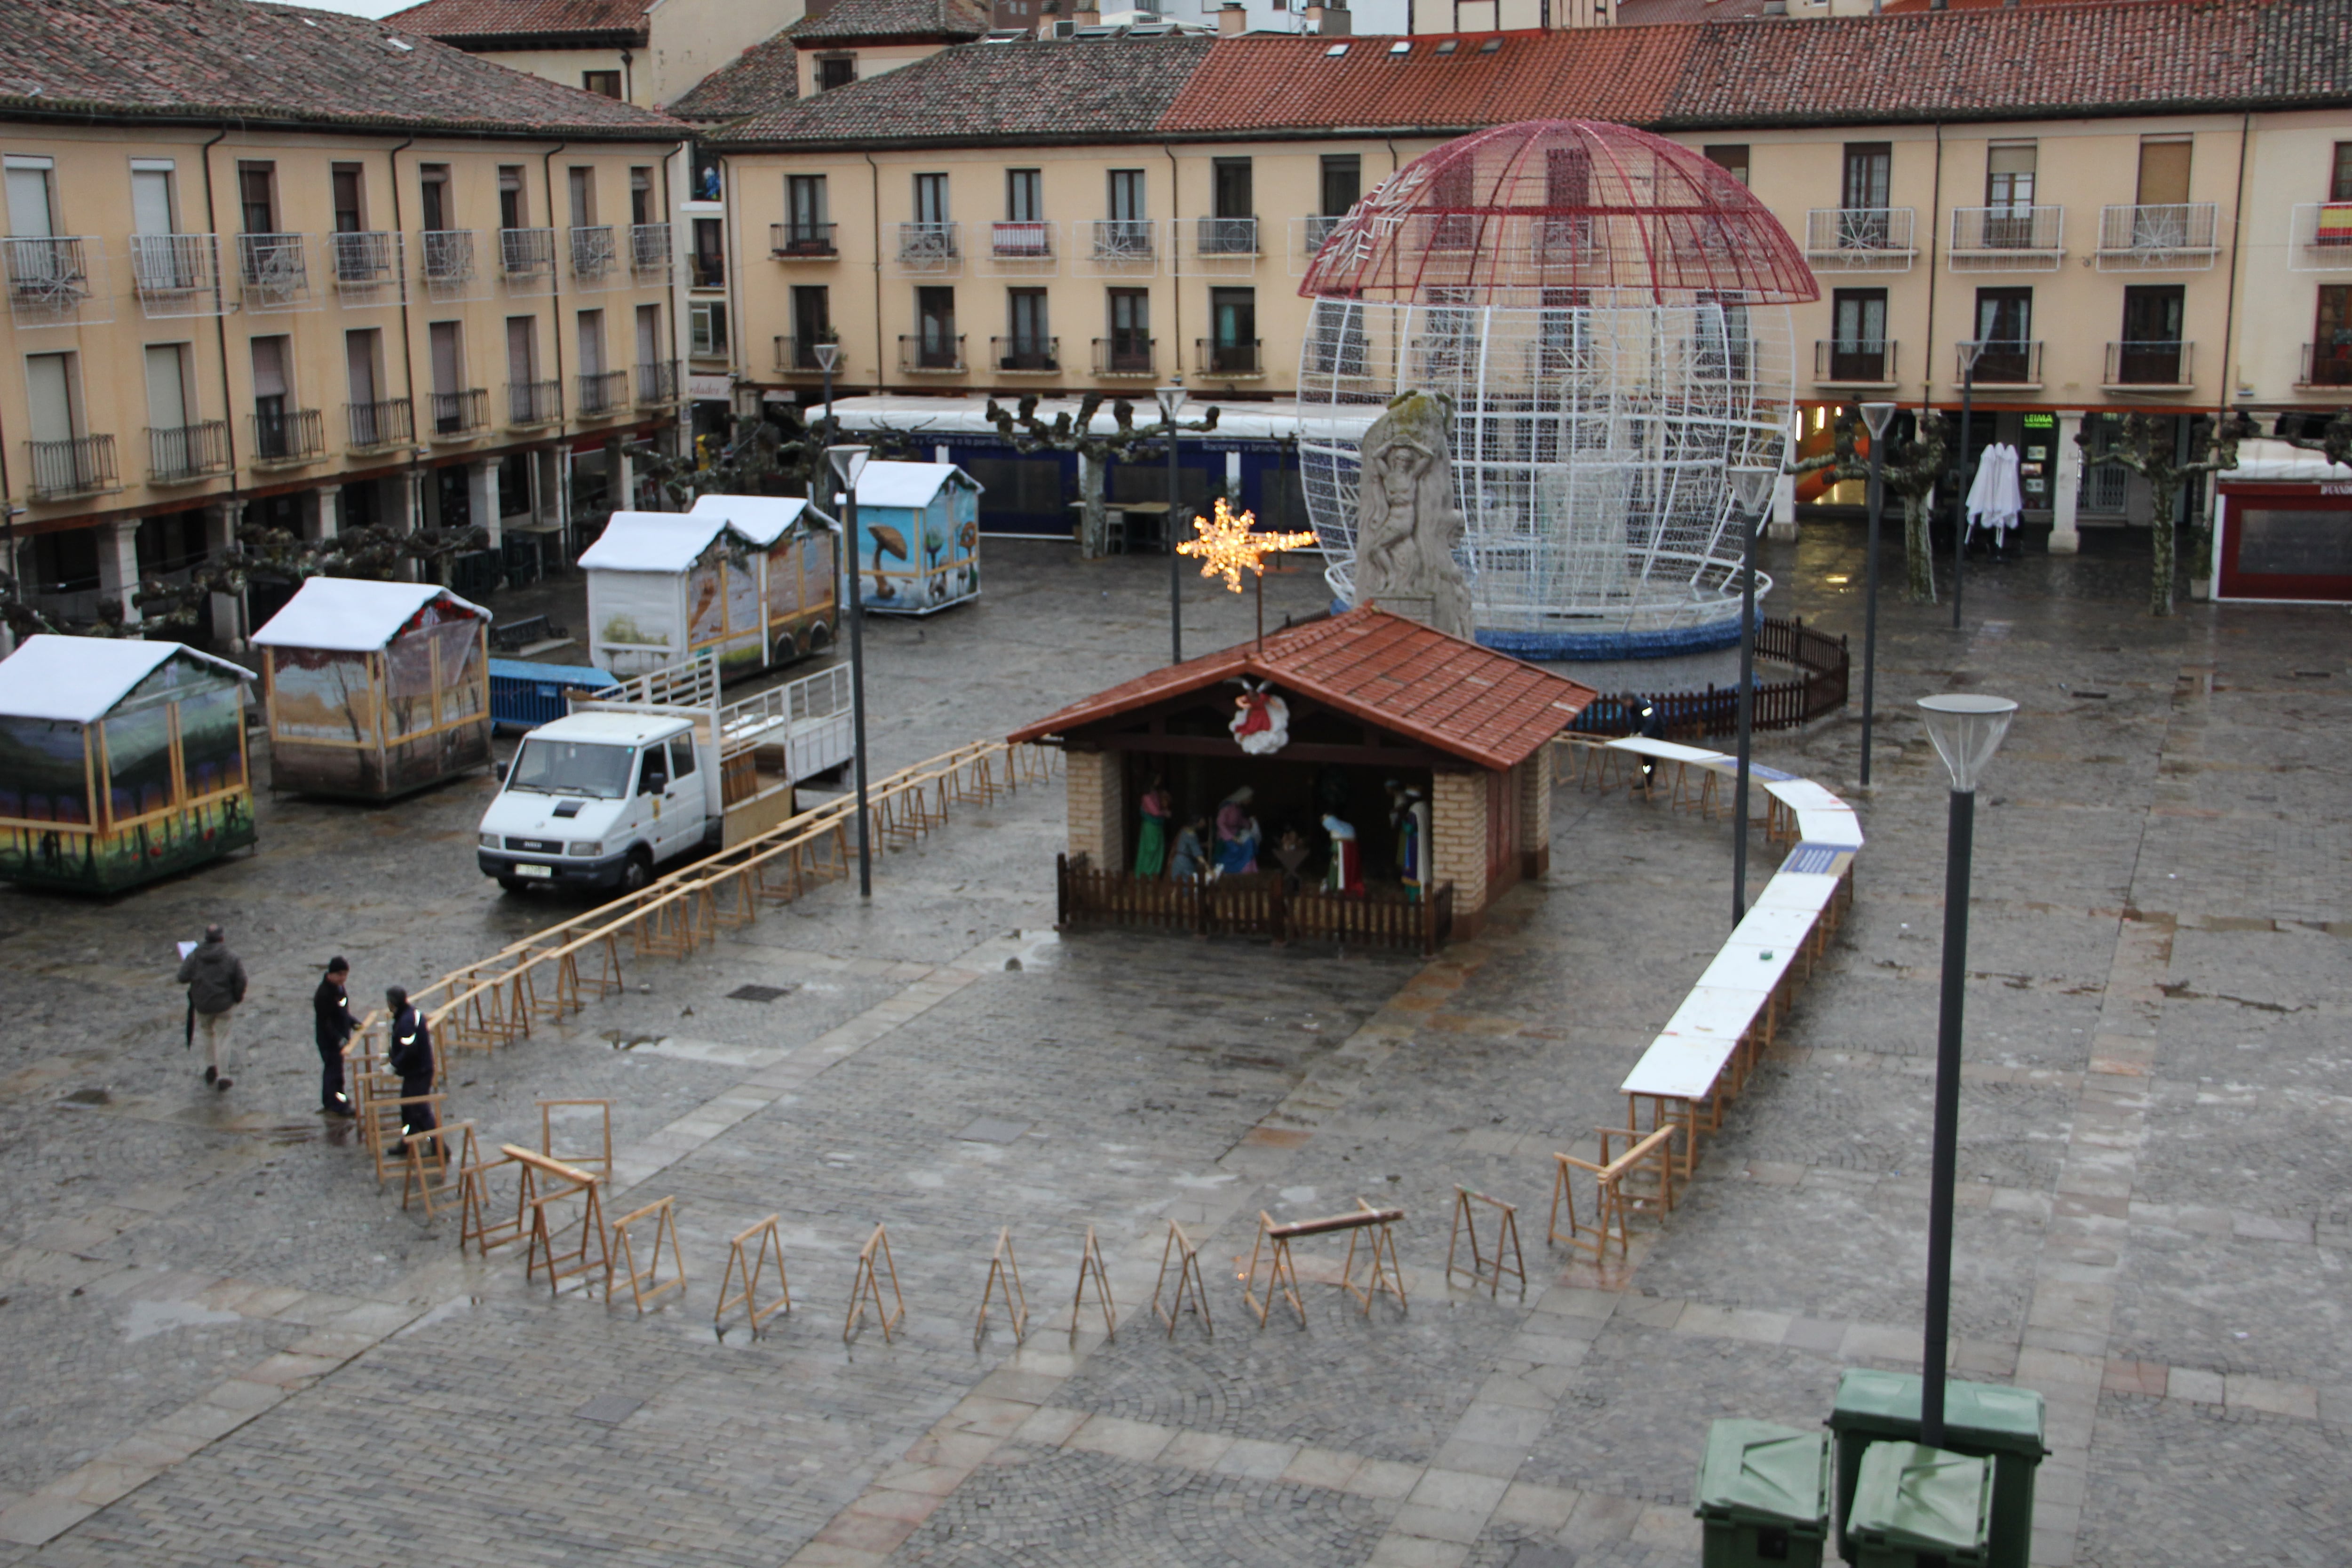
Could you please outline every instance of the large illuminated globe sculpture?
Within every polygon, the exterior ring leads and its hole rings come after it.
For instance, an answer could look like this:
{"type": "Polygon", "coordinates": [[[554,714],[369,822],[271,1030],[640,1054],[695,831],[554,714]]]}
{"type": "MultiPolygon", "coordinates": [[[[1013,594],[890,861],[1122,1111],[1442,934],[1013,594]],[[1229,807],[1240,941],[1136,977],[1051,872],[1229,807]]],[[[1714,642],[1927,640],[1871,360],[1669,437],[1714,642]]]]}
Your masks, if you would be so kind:
{"type": "Polygon", "coordinates": [[[1310,518],[1331,562],[1326,575],[1339,599],[1351,603],[1359,438],[1371,412],[1403,391],[1444,394],[1455,407],[1451,452],[1478,639],[1500,649],[1536,658],[1627,658],[1696,651],[1738,640],[1742,521],[1735,515],[1728,468],[1780,466],[1793,399],[1790,304],[1818,299],[1817,283],[1792,239],[1739,181],[1693,149],[1615,123],[1556,120],[1512,124],[1448,142],[1404,166],[1338,222],[1309,266],[1300,292],[1315,301],[1300,366],[1301,463],[1310,518]]]}

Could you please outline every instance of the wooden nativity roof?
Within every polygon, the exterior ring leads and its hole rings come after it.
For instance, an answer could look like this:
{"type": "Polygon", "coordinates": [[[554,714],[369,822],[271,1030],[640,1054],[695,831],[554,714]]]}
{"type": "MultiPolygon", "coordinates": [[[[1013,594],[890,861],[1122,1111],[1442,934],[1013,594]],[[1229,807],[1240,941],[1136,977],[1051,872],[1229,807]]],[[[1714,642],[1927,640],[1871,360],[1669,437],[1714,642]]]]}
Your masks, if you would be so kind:
{"type": "Polygon", "coordinates": [[[1014,744],[1077,731],[1126,713],[1243,676],[1270,680],[1277,692],[1293,692],[1487,769],[1502,770],[1524,761],[1561,731],[1598,693],[1523,661],[1377,609],[1361,608],[1266,637],[1262,647],[1253,642],[1178,664],[1105,690],[1013,732],[1014,744]]]}

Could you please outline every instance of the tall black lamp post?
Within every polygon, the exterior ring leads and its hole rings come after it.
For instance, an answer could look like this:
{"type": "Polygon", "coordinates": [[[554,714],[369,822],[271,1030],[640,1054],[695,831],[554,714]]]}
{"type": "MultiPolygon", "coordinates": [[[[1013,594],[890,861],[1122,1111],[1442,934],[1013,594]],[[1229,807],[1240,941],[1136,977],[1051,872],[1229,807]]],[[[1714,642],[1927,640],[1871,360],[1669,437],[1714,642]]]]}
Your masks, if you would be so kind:
{"type": "Polygon", "coordinates": [[[1986,344],[1980,341],[1966,341],[1957,345],[1962,374],[1962,408],[1954,497],[1955,524],[1955,543],[1952,625],[1956,630],[1961,626],[1962,578],[1968,530],[1967,496],[1969,477],[1973,380],[1976,367],[1986,344]]]}
{"type": "Polygon", "coordinates": [[[1171,625],[1171,663],[1182,662],[1181,611],[1181,573],[1177,545],[1179,475],[1176,423],[1190,396],[1180,384],[1156,388],[1155,396],[1166,432],[1168,473],[1168,510],[1165,515],[1163,542],[1169,558],[1171,625]]]}
{"type": "Polygon", "coordinates": [[[1865,644],[1863,679],[1861,755],[1859,783],[1866,789],[1871,784],[1875,637],[1880,576],[1880,542],[1884,503],[1883,473],[1884,437],[1897,405],[1882,402],[1860,404],[1860,411],[1870,437],[1868,491],[1868,529],[1866,558],[1865,644]]]}
{"type": "Polygon", "coordinates": [[[1929,736],[1950,775],[1944,936],[1934,1111],[1920,1442],[1930,1447],[1943,1447],[1964,987],[1974,812],[1977,784],[2009,728],[2018,705],[2011,700],[1982,694],[1943,694],[1918,700],[1929,736]]]}
{"type": "Polygon", "coordinates": [[[856,803],[860,897],[871,897],[871,858],[867,754],[862,654],[863,612],[858,564],[857,485],[871,457],[870,447],[838,446],[826,448],[827,460],[845,496],[844,518],[845,557],[849,595],[849,634],[852,676],[854,762],[856,803]]]}
{"type": "Polygon", "coordinates": [[[811,353],[822,372],[825,427],[822,440],[830,443],[834,431],[834,374],[842,353],[838,342],[824,342],[812,345],[811,353]]]}
{"type": "Polygon", "coordinates": [[[1730,470],[1734,505],[1740,517],[1743,532],[1739,685],[1737,701],[1738,751],[1734,808],[1735,847],[1733,922],[1736,927],[1747,911],[1746,896],[1756,616],[1758,526],[1771,500],[1780,470],[1776,468],[1738,468],[1730,470]]]}

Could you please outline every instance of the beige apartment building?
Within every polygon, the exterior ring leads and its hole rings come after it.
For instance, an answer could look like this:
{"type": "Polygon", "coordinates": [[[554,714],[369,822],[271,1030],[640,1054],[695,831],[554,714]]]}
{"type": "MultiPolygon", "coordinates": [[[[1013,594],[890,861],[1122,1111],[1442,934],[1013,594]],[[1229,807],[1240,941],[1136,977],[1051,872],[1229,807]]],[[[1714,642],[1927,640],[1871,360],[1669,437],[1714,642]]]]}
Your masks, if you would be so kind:
{"type": "MultiPolygon", "coordinates": [[[[79,623],[150,576],[172,580],[256,523],[316,541],[352,526],[484,526],[491,550],[467,563],[467,585],[483,588],[552,543],[574,514],[626,492],[625,447],[676,429],[682,397],[670,212],[681,170],[677,128],[661,117],[490,66],[380,22],[224,0],[151,7],[58,0],[16,57],[45,90],[0,101],[0,154],[5,165],[0,447],[11,567],[45,614],[79,623]],[[96,28],[141,30],[136,51],[76,47],[96,28]]],[[[244,603],[215,601],[214,634],[230,642],[276,606],[257,583],[244,603]]]]}
{"type": "Polygon", "coordinates": [[[1957,410],[1971,356],[1975,439],[2030,447],[2027,500],[2066,549],[2081,515],[2122,518],[2135,504],[2116,468],[2081,475],[2072,434],[2088,424],[2095,448],[2125,412],[2328,409],[2352,401],[2352,78],[2309,33],[2352,29],[2345,0],[2242,0],[2194,11],[2168,5],[2062,5],[1876,16],[1388,38],[1113,37],[952,47],[879,78],[761,108],[705,137],[726,168],[735,374],[773,402],[813,397],[818,342],[840,344],[839,392],[949,397],[1129,394],[1180,376],[1196,397],[1234,403],[1294,399],[1310,305],[1297,292],[1308,261],[1337,216],[1403,163],[1456,135],[1519,119],[1590,117],[1642,125],[1702,149],[1748,184],[1808,255],[1822,297],[1795,310],[1795,393],[1814,445],[1832,406],[1868,398],[1957,410]],[[2030,79],[1994,65],[2032,51],[2030,79]]]}
{"type": "Polygon", "coordinates": [[[410,34],[421,34],[510,69],[644,108],[658,110],[803,16],[803,0],[424,0],[386,18],[410,34]]]}

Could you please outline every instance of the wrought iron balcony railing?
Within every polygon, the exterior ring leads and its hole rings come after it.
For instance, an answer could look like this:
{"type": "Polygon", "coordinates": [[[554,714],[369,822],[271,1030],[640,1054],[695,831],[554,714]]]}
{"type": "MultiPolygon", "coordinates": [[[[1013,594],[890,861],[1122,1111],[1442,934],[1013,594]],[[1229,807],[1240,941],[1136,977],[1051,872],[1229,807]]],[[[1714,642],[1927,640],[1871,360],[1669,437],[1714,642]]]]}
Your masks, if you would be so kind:
{"type": "Polygon", "coordinates": [[[119,489],[114,438],[110,433],[58,440],[27,441],[30,458],[29,496],[36,500],[50,500],[119,489]]]}
{"type": "Polygon", "coordinates": [[[1253,216],[1212,216],[1196,219],[1196,254],[1202,256],[1225,256],[1248,257],[1259,254],[1257,217],[1253,216]]]}
{"type": "Polygon", "coordinates": [[[551,279],[555,266],[555,237],[553,228],[510,228],[499,230],[501,276],[510,281],[551,279]]]}
{"type": "Polygon", "coordinates": [[[134,284],[145,316],[153,319],[216,315],[226,309],[219,289],[217,237],[212,234],[133,235],[130,239],[134,284]]]}
{"type": "Polygon", "coordinates": [[[680,395],[679,361],[672,360],[644,363],[636,367],[636,401],[640,406],[656,406],[676,403],[680,395]]]}
{"type": "Polygon", "coordinates": [[[237,236],[238,273],[243,302],[248,310],[293,310],[310,301],[311,287],[308,271],[306,237],[298,233],[249,233],[237,236]]]}
{"type": "Polygon", "coordinates": [[[1156,340],[1140,334],[1114,333],[1110,338],[1093,340],[1093,374],[1099,378],[1150,377],[1156,374],[1156,340]]]}
{"type": "Polygon", "coordinates": [[[436,439],[465,439],[480,433],[488,428],[488,392],[484,387],[436,393],[429,394],[430,435],[436,439]]]}
{"type": "Polygon", "coordinates": [[[2184,387],[2192,382],[2193,343],[2176,340],[2113,341],[2106,344],[2105,385],[2184,387]]]}
{"type": "Polygon", "coordinates": [[[248,417],[253,460],[257,464],[299,464],[322,458],[326,450],[322,413],[314,409],[260,409],[248,417]]]}
{"type": "Polygon", "coordinates": [[[838,226],[829,222],[824,223],[794,221],[770,225],[772,255],[780,259],[833,260],[838,257],[835,237],[838,226]]]}
{"type": "Polygon", "coordinates": [[[610,226],[573,226],[570,231],[571,266],[573,279],[585,282],[604,281],[617,270],[618,256],[614,228],[610,226]]]}
{"type": "Polygon", "coordinates": [[[162,484],[185,482],[226,471],[229,465],[226,420],[211,420],[173,427],[148,427],[149,482],[162,484]]]}
{"type": "Polygon", "coordinates": [[[1972,349],[1977,352],[1973,381],[1976,386],[2030,386],[2041,384],[2042,342],[2018,340],[1986,340],[1956,343],[1955,384],[1961,383],[1968,376],[1968,355],[1972,349]]]}
{"type": "Polygon", "coordinates": [[[508,383],[507,422],[510,426],[531,426],[558,422],[562,416],[560,381],[552,379],[508,383]]]}
{"type": "Polygon", "coordinates": [[[348,445],[354,450],[373,450],[406,445],[414,440],[413,404],[407,398],[345,404],[348,445]]]}
{"type": "Polygon", "coordinates": [[[925,334],[899,336],[899,368],[902,374],[960,374],[969,369],[964,359],[963,335],[925,334]]]}
{"type": "Polygon", "coordinates": [[[1815,340],[1813,382],[1819,385],[1842,386],[1871,386],[1893,384],[1897,379],[1897,344],[1892,340],[1815,340]]]}
{"type": "Polygon", "coordinates": [[[577,377],[577,414],[583,417],[606,416],[623,411],[628,405],[629,373],[625,368],[598,373],[580,373],[577,377]]]}
{"type": "Polygon", "coordinates": [[[1196,365],[1200,373],[1218,377],[1254,377],[1265,374],[1261,351],[1261,340],[1196,340],[1196,365]]]}
{"type": "Polygon", "coordinates": [[[1059,372],[1058,337],[1013,335],[991,339],[991,359],[998,372],[1015,374],[1040,374],[1059,372]]]}

